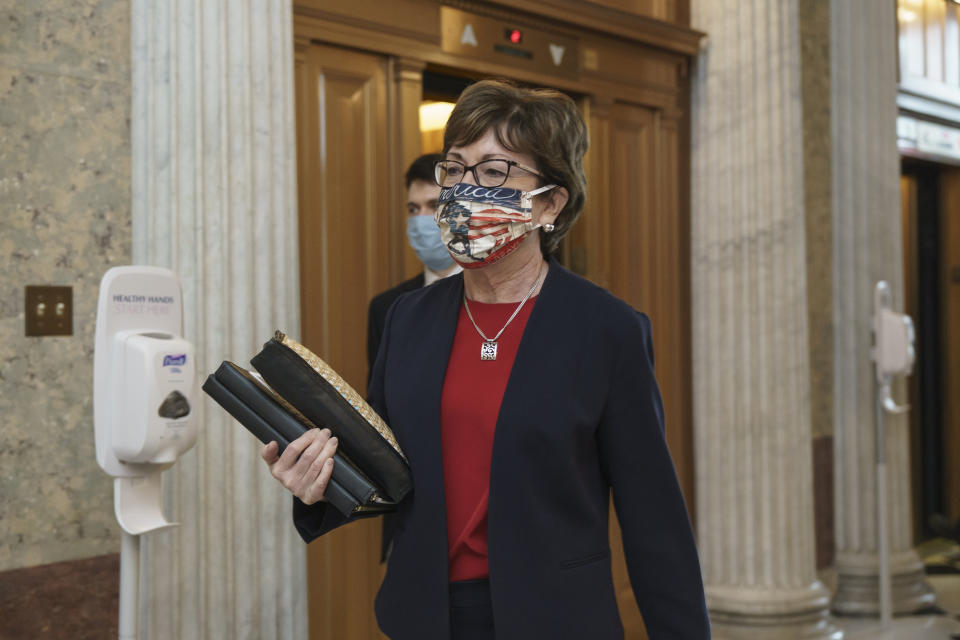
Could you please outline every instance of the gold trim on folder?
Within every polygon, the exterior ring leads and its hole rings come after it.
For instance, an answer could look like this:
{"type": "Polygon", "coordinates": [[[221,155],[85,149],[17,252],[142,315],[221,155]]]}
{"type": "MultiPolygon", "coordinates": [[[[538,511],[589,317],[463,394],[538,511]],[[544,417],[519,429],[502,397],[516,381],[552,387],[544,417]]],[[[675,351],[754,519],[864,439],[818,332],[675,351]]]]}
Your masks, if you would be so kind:
{"type": "Polygon", "coordinates": [[[275,339],[292,350],[300,357],[339,393],[387,442],[401,457],[405,462],[407,460],[398,443],[392,431],[384,421],[344,379],[322,359],[298,342],[280,331],[276,331],[275,339]]]}

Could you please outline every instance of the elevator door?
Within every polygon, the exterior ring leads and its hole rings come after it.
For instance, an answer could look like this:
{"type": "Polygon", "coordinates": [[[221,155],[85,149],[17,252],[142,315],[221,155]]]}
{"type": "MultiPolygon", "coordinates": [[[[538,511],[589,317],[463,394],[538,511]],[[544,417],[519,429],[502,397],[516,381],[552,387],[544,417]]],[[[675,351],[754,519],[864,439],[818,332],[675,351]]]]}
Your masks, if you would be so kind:
{"type": "MultiPolygon", "coordinates": [[[[394,180],[388,160],[389,148],[387,61],[383,57],[312,44],[297,53],[296,62],[302,337],[304,344],[327,360],[355,389],[365,391],[367,306],[369,299],[387,287],[389,280],[387,258],[389,215],[393,209],[386,186],[394,180]]],[[[311,640],[364,640],[382,638],[374,619],[372,603],[383,574],[379,563],[380,520],[376,519],[356,522],[313,541],[308,547],[308,605],[311,640]]]]}
{"type": "Polygon", "coordinates": [[[960,436],[960,400],[954,391],[960,384],[960,227],[960,168],[929,162],[905,161],[901,181],[904,251],[904,305],[916,328],[916,361],[909,385],[912,478],[915,536],[920,540],[946,535],[942,525],[932,524],[938,519],[951,524],[960,522],[960,436]]]}

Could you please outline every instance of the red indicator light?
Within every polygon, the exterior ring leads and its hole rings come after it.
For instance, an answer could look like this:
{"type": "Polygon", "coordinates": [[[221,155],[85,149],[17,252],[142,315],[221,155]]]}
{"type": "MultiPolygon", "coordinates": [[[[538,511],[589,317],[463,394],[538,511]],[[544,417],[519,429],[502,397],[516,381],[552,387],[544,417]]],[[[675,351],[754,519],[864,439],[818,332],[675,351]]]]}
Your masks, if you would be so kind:
{"type": "Polygon", "coordinates": [[[523,32],[517,29],[508,29],[507,32],[507,37],[513,44],[517,44],[521,43],[523,38],[523,32]]]}

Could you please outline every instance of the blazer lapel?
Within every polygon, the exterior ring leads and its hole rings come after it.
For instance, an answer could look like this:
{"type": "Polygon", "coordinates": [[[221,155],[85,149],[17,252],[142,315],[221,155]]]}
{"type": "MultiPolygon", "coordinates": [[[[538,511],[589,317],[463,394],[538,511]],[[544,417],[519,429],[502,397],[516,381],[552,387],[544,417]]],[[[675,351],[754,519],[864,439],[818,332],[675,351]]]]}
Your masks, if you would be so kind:
{"type": "Polygon", "coordinates": [[[438,571],[437,578],[445,584],[448,570],[448,548],[441,434],[441,398],[446,371],[455,334],[463,286],[462,274],[432,285],[434,289],[423,301],[425,306],[416,315],[417,326],[404,332],[404,341],[398,350],[403,362],[396,362],[396,375],[402,377],[393,398],[404,405],[402,422],[405,426],[400,443],[409,457],[414,476],[414,500],[424,528],[419,531],[423,538],[419,542],[426,557],[434,558],[432,562],[424,565],[438,571]]]}
{"type": "MultiPolygon", "coordinates": [[[[497,420],[491,465],[491,500],[493,500],[494,475],[498,468],[498,443],[504,441],[503,430],[521,426],[523,421],[519,416],[522,409],[543,390],[545,368],[544,355],[555,353],[564,337],[556,334],[557,318],[564,317],[563,294],[564,284],[568,274],[553,257],[549,259],[550,268],[524,330],[504,394],[497,420]]],[[[553,365],[546,364],[547,370],[553,365]]]]}

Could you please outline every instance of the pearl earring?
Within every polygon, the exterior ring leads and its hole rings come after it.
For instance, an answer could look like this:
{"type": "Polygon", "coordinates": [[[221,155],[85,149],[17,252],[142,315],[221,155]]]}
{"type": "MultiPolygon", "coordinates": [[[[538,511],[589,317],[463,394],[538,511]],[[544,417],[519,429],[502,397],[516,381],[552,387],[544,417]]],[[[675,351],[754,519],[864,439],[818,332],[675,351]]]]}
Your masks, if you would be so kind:
{"type": "Polygon", "coordinates": [[[550,233],[554,231],[555,227],[555,225],[551,223],[547,223],[543,225],[543,228],[546,233],[550,233]]]}

